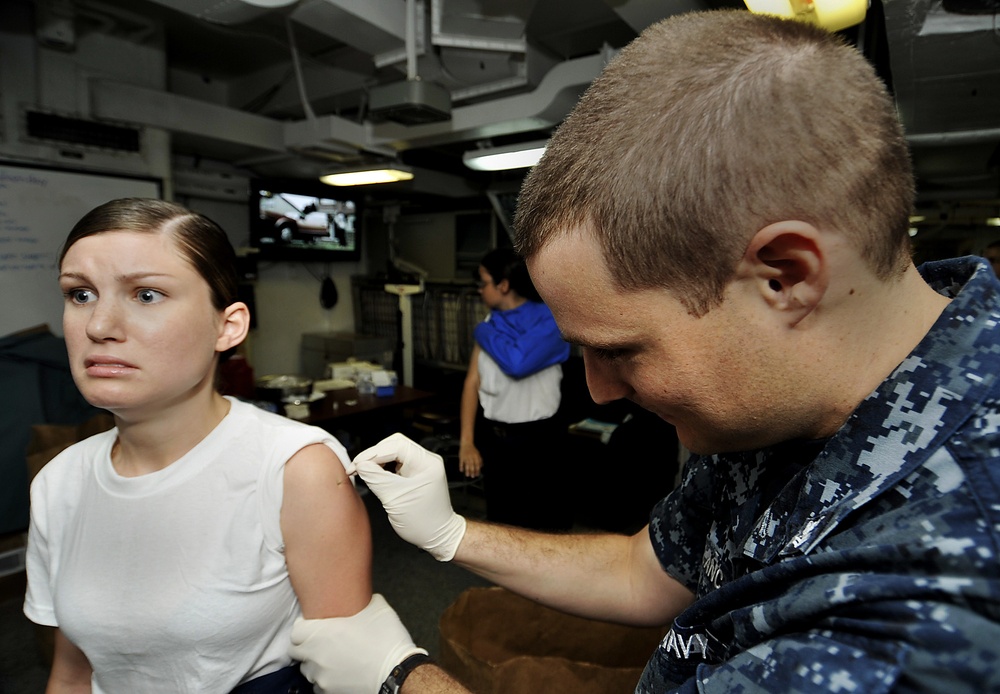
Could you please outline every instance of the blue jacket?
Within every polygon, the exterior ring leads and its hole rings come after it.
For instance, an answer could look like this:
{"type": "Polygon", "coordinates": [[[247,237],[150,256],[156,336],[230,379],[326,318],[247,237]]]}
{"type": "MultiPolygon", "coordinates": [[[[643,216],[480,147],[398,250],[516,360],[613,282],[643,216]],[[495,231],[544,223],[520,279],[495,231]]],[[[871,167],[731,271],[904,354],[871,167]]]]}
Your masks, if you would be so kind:
{"type": "Polygon", "coordinates": [[[518,307],[507,311],[493,310],[485,321],[475,327],[473,334],[478,345],[493,358],[505,374],[516,379],[523,378],[550,366],[564,362],[569,357],[570,345],[563,340],[550,310],[545,304],[529,301],[518,307]]]}

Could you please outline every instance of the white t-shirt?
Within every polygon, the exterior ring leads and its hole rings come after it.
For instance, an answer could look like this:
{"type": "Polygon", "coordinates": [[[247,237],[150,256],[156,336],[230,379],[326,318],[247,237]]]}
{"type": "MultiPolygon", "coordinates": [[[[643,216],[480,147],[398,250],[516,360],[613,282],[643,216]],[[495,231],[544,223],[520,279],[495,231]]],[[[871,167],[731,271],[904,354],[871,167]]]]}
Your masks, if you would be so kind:
{"type": "Polygon", "coordinates": [[[492,421],[512,424],[537,421],[554,416],[558,410],[561,398],[560,386],[562,375],[561,365],[555,364],[523,378],[515,379],[504,373],[493,358],[484,349],[480,349],[477,364],[480,378],[479,399],[484,411],[485,418],[492,421]]]}
{"type": "Polygon", "coordinates": [[[42,469],[31,485],[31,522],[27,555],[28,588],[24,612],[35,623],[57,627],[87,655],[94,669],[93,692],[228,693],[235,685],[289,665],[290,630],[301,610],[288,577],[280,525],[284,464],[295,452],[312,443],[325,443],[347,466],[347,450],[328,433],[231,398],[231,410],[221,423],[186,455],[161,471],[129,479],[115,473],[109,455],[118,430],[98,434],[65,450],[42,469]]]}

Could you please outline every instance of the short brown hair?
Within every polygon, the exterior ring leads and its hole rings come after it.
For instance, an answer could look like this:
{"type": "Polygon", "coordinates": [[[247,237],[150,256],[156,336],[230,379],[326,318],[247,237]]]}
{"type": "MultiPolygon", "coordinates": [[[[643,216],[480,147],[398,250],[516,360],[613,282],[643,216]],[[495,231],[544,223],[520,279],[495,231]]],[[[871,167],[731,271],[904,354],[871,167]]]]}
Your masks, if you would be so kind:
{"type": "Polygon", "coordinates": [[[235,252],[224,231],[212,220],[176,204],[157,199],[137,198],[122,198],[109,201],[93,209],[78,221],[68,235],[59,257],[60,267],[69,248],[77,241],[88,236],[110,231],[158,232],[167,233],[176,239],[183,255],[209,285],[214,306],[219,312],[238,300],[238,281],[235,252]]]}
{"type": "Polygon", "coordinates": [[[908,222],[915,189],[908,151],[891,98],[871,66],[858,51],[834,35],[808,24],[733,9],[677,15],[648,28],[606,67],[554,135],[542,160],[529,172],[519,197],[515,222],[517,250],[528,259],[553,237],[578,226],[591,229],[601,244],[613,279],[623,289],[663,287],[675,292],[691,313],[699,316],[718,304],[753,233],[773,222],[795,219],[844,234],[856,243],[874,271],[882,280],[900,274],[910,261],[908,222]]]}

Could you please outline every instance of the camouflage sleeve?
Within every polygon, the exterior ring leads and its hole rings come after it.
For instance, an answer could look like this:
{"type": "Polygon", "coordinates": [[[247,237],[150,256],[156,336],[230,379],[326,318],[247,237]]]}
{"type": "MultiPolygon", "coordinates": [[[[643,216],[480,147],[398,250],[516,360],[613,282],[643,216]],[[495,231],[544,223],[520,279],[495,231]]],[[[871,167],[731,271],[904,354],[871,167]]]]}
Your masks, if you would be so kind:
{"type": "Polygon", "coordinates": [[[980,694],[987,691],[1000,691],[1000,675],[994,666],[1000,656],[1000,626],[973,611],[946,604],[903,601],[872,606],[867,610],[827,617],[815,628],[766,640],[718,665],[699,665],[696,675],[675,691],[705,694],[746,694],[766,691],[799,694],[862,692],[869,694],[915,692],[946,692],[950,694],[980,694]],[[970,649],[972,641],[979,647],[970,649]]]}
{"type": "Polygon", "coordinates": [[[712,521],[711,507],[709,502],[715,478],[705,458],[693,455],[686,464],[682,482],[673,492],[659,502],[652,510],[649,527],[650,538],[654,551],[665,571],[693,591],[697,591],[706,538],[712,521]]]}

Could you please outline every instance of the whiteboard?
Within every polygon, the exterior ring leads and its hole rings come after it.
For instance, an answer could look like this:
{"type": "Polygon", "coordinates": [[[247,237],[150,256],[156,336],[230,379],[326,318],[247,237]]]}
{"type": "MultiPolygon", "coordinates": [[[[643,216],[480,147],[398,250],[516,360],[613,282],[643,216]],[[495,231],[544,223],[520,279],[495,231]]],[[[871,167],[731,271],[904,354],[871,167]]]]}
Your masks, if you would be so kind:
{"type": "Polygon", "coordinates": [[[162,197],[159,179],[140,178],[29,166],[0,161],[0,297],[4,297],[0,318],[0,337],[46,323],[56,335],[62,335],[62,297],[57,284],[57,265],[60,249],[70,229],[88,211],[109,200],[122,197],[162,197]]]}

